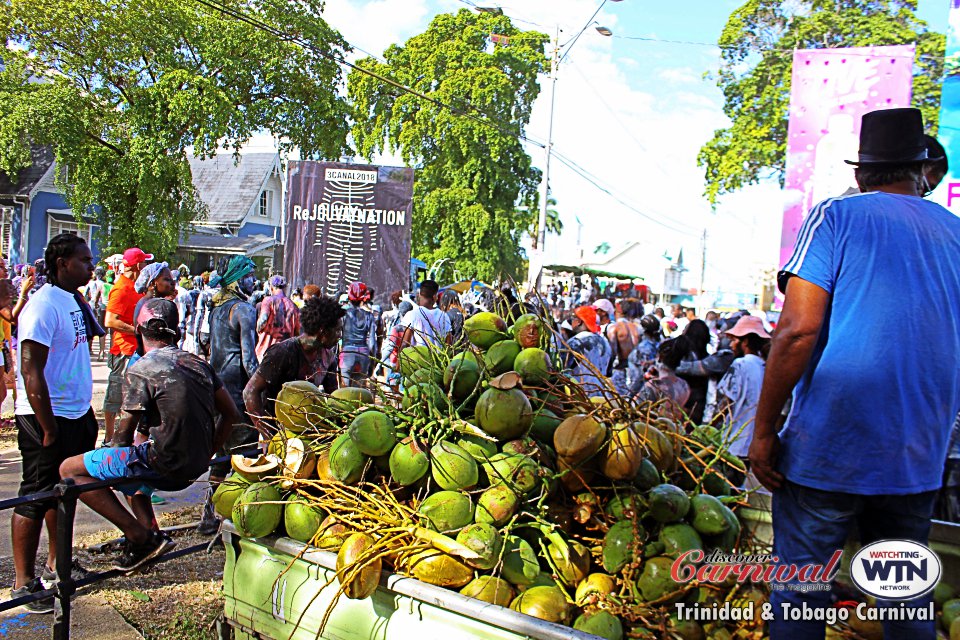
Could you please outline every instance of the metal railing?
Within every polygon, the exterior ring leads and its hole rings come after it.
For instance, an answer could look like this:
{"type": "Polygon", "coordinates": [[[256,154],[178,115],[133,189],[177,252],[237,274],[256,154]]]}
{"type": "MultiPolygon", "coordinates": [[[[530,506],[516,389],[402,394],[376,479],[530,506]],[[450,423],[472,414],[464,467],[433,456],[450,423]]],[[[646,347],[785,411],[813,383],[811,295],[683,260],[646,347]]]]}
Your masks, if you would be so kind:
{"type": "MultiPolygon", "coordinates": [[[[130,483],[143,484],[142,477],[99,481],[78,485],[71,479],[64,479],[51,490],[14,498],[0,500],[0,511],[31,503],[57,500],[57,526],[55,534],[56,553],[55,564],[56,577],[52,588],[35,592],[28,595],[0,602],[0,613],[19,606],[53,597],[54,601],[52,636],[53,640],[68,640],[70,636],[71,598],[79,588],[104,581],[128,573],[117,569],[92,574],[79,580],[74,580],[72,576],[73,558],[73,534],[77,502],[83,493],[104,488],[114,488],[130,483]]],[[[167,553],[154,560],[151,564],[162,563],[199,552],[209,546],[208,541],[167,553]]],[[[211,460],[211,466],[231,459],[228,454],[211,460]]],[[[239,454],[253,450],[253,446],[245,445],[239,454]]]]}

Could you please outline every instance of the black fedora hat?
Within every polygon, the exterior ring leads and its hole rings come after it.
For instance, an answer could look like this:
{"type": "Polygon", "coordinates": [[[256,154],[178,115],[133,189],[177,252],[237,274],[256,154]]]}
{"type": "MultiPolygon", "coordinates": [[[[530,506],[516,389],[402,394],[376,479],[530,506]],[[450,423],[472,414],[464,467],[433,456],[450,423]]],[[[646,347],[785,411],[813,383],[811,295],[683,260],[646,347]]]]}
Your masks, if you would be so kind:
{"type": "Polygon", "coordinates": [[[923,120],[920,110],[915,108],[894,108],[874,111],[863,114],[860,135],[860,143],[857,161],[845,161],[852,165],[879,164],[898,164],[939,160],[929,156],[923,130],[923,120]]]}

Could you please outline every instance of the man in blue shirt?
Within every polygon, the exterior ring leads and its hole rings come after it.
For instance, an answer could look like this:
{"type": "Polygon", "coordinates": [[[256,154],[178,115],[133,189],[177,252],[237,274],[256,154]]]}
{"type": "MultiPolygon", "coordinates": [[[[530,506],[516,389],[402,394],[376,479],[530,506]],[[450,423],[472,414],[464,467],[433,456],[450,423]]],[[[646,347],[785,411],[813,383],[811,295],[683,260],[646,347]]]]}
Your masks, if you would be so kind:
{"type": "MultiPolygon", "coordinates": [[[[905,539],[927,544],[933,500],[940,483],[951,425],[960,407],[960,260],[960,218],[921,197],[926,190],[922,164],[929,159],[923,137],[922,117],[917,109],[889,109],[864,115],[855,172],[861,193],[823,201],[810,212],[800,232],[794,254],[778,277],[786,299],[768,360],[749,455],[754,474],[773,494],[774,555],[784,564],[823,564],[843,545],[854,522],[858,525],[862,545],[882,539],[905,539]],[[941,300],[937,342],[911,340],[928,329],[925,317],[890,312],[889,299],[895,295],[901,308],[914,308],[941,300]],[[778,418],[792,390],[794,403],[785,427],[777,434],[778,418]]],[[[771,639],[824,638],[824,622],[783,620],[780,616],[782,603],[819,608],[830,606],[830,592],[788,589],[771,595],[776,620],[770,624],[771,639]]],[[[934,621],[884,622],[885,638],[934,638],[934,621]]],[[[926,606],[927,598],[911,601],[911,606],[926,606]]]]}

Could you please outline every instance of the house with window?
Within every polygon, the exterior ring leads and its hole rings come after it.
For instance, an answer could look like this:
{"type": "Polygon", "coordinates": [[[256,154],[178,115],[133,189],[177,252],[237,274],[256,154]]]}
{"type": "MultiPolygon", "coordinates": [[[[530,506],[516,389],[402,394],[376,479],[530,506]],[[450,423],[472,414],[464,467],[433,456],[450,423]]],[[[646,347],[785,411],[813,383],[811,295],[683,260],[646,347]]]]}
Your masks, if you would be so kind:
{"type": "MultiPolygon", "coordinates": [[[[48,241],[56,235],[66,232],[81,235],[91,247],[95,259],[99,258],[96,237],[97,225],[78,222],[56,183],[59,170],[54,160],[54,153],[49,147],[33,146],[31,150],[32,163],[12,176],[0,172],[0,252],[7,256],[11,264],[32,262],[42,257],[48,241]]],[[[61,178],[67,179],[66,174],[60,174],[61,178]]]]}
{"type": "Polygon", "coordinates": [[[195,223],[194,228],[181,242],[175,261],[187,264],[193,274],[214,269],[219,258],[225,255],[246,255],[258,263],[259,271],[268,272],[273,266],[275,249],[279,243],[282,218],[283,175],[279,154],[275,153],[245,153],[237,157],[227,154],[207,159],[191,158],[190,165],[194,184],[202,201],[206,204],[208,211],[206,218],[195,223]]]}

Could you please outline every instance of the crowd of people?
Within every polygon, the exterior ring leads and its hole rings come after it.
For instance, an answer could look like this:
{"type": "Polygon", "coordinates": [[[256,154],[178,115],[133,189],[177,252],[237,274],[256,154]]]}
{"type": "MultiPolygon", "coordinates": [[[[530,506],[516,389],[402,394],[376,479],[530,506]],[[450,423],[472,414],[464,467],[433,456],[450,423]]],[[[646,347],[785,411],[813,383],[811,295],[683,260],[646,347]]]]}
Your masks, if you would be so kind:
{"type": "MultiPolygon", "coordinates": [[[[156,526],[153,493],[181,489],[210,469],[210,486],[200,530],[211,534],[220,527],[209,496],[230,470],[225,454],[252,447],[268,432],[276,395],[286,382],[308,380],[328,392],[342,386],[382,385],[399,391],[398,354],[410,345],[464,346],[464,322],[483,309],[511,318],[534,312],[552,327],[562,370],[592,396],[609,393],[657,403],[682,425],[714,425],[744,470],[729,479],[740,486],[761,484],[773,492],[775,555],[794,565],[824,564],[857,521],[863,543],[891,537],[926,543],[938,488],[946,477],[945,514],[957,517],[960,470],[960,373],[960,311],[948,304],[945,338],[891,349],[887,339],[923,334],[921,319],[890,312],[889,295],[896,290],[920,304],[960,290],[960,222],[946,210],[923,199],[946,173],[946,162],[923,136],[919,110],[892,109],[865,116],[855,173],[861,192],[824,201],[807,216],[795,253],[778,278],[787,299],[777,328],[747,311],[721,313],[674,304],[668,309],[586,283],[555,284],[520,298],[509,284],[480,294],[459,292],[425,279],[414,292],[393,292],[377,305],[373,289],[358,281],[334,298],[310,284],[287,296],[287,278],[276,273],[258,282],[255,263],[243,256],[222,257],[215,271],[192,275],[132,246],[113,265],[95,266],[89,246],[76,234],[54,236],[37,264],[0,267],[0,323],[5,371],[16,366],[15,415],[23,472],[20,496],[48,490],[65,478],[80,484],[114,480],[127,505],[108,487],[86,492],[81,500],[123,531],[127,543],[115,567],[128,572],[164,554],[175,543],[156,526]],[[109,366],[102,441],[92,406],[93,354],[109,366]]],[[[52,501],[18,505],[12,520],[16,598],[41,590],[54,580],[56,510],[52,501]],[[44,522],[49,534],[49,552],[40,577],[34,568],[44,522]]],[[[770,626],[775,638],[823,637],[822,623],[790,624],[778,618],[770,626]]],[[[829,593],[789,589],[773,592],[774,603],[826,605],[829,593]]],[[[33,611],[51,611],[52,602],[46,599],[26,606],[33,611]]],[[[900,629],[927,631],[920,622],[900,629]]]]}

